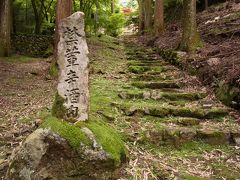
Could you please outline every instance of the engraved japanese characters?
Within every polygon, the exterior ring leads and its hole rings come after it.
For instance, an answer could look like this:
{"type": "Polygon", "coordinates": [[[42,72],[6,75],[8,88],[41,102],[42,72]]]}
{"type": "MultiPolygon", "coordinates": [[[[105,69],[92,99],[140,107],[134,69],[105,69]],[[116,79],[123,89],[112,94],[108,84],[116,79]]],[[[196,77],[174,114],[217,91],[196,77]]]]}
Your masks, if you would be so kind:
{"type": "Polygon", "coordinates": [[[62,20],[60,24],[59,29],[60,40],[58,44],[58,63],[60,72],[59,73],[59,81],[57,89],[60,96],[65,100],[63,105],[66,110],[65,114],[64,119],[72,122],[83,121],[88,120],[89,96],[88,84],[89,76],[89,70],[88,68],[89,64],[88,53],[88,49],[85,36],[84,27],[84,14],[80,12],[77,12],[69,17],[62,20]]]}

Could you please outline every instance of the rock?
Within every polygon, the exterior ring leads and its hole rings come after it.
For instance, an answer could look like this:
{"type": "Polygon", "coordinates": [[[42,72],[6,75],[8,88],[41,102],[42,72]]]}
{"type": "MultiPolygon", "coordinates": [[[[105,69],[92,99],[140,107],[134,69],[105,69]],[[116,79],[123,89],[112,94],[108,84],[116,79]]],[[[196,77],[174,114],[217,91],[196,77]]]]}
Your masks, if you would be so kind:
{"type": "Polygon", "coordinates": [[[115,162],[110,154],[106,152],[99,142],[97,142],[95,135],[90,129],[85,127],[81,129],[92,142],[92,147],[83,143],[76,149],[69,145],[68,140],[55,133],[51,130],[41,128],[32,133],[12,154],[9,167],[6,178],[10,180],[15,179],[27,180],[36,179],[62,179],[66,180],[77,179],[81,180],[90,179],[113,179],[117,177],[117,171],[119,167],[115,162]]]}
{"type": "Polygon", "coordinates": [[[240,137],[235,137],[234,140],[236,144],[236,145],[240,146],[240,137]]]}
{"type": "Polygon", "coordinates": [[[197,138],[198,138],[209,144],[213,145],[217,145],[228,144],[230,143],[230,134],[229,132],[219,131],[221,130],[211,129],[204,128],[197,131],[197,138]]]}
{"type": "Polygon", "coordinates": [[[182,51],[178,51],[176,52],[179,57],[181,58],[187,55],[187,53],[182,51]]]}
{"type": "Polygon", "coordinates": [[[233,143],[237,145],[238,146],[240,146],[240,132],[238,131],[234,131],[236,132],[231,132],[232,140],[233,138],[233,143]]]}
{"type": "Polygon", "coordinates": [[[149,92],[144,92],[143,95],[143,99],[147,99],[145,100],[150,99],[151,95],[151,93],[149,92]]]}
{"type": "Polygon", "coordinates": [[[75,123],[79,121],[84,121],[88,119],[89,99],[89,88],[88,90],[89,82],[88,84],[89,76],[89,68],[88,49],[84,29],[84,14],[80,12],[77,12],[64,19],[60,22],[59,29],[59,33],[60,39],[58,45],[58,54],[59,76],[59,80],[57,89],[58,91],[53,108],[53,113],[56,117],[64,119],[71,122],[75,123]]]}
{"type": "Polygon", "coordinates": [[[211,58],[207,60],[207,64],[212,67],[215,66],[219,65],[220,63],[220,59],[218,58],[211,58]]]}
{"type": "Polygon", "coordinates": [[[144,134],[143,140],[152,143],[150,144],[161,145],[159,146],[168,144],[169,145],[173,145],[177,147],[181,146],[183,144],[191,141],[195,138],[196,134],[196,130],[190,128],[182,127],[171,127],[163,126],[160,128],[154,128],[150,130],[148,130],[142,133],[143,134],[144,134]]]}

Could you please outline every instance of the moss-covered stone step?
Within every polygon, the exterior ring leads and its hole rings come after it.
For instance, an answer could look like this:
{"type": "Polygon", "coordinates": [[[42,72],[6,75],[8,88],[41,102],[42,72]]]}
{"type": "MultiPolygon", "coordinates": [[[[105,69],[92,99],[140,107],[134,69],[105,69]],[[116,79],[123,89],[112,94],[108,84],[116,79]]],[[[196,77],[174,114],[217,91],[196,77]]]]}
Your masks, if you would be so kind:
{"type": "Polygon", "coordinates": [[[223,131],[221,128],[215,127],[205,127],[204,125],[200,125],[189,127],[185,127],[174,125],[157,124],[155,127],[147,128],[138,133],[142,135],[141,136],[140,140],[145,143],[150,143],[156,145],[173,145],[177,147],[178,147],[186,143],[193,141],[199,141],[207,143],[213,145],[218,145],[237,144],[236,139],[236,138],[240,137],[240,131],[235,130],[237,129],[240,130],[240,128],[239,127],[234,129],[226,127],[223,131]]]}
{"type": "Polygon", "coordinates": [[[133,60],[127,63],[129,67],[130,66],[155,66],[153,67],[165,66],[169,64],[164,61],[159,60],[151,61],[139,61],[133,60]]]}
{"type": "MultiPolygon", "coordinates": [[[[204,120],[196,118],[186,117],[178,117],[170,116],[162,118],[150,116],[143,116],[145,117],[139,118],[139,119],[144,122],[148,122],[153,124],[156,123],[171,124],[175,124],[181,126],[194,126],[198,125],[203,122],[205,122],[204,120]]],[[[135,118],[133,117],[128,117],[131,118],[135,118]]]]}
{"type": "Polygon", "coordinates": [[[154,52],[152,48],[141,47],[143,46],[136,47],[136,44],[132,45],[134,46],[128,47],[127,46],[126,53],[131,55],[134,54],[141,54],[148,53],[146,54],[152,53],[156,53],[155,50],[154,52]]]}
{"type": "Polygon", "coordinates": [[[150,116],[161,117],[175,116],[178,117],[188,117],[202,119],[216,119],[227,116],[229,112],[225,109],[215,108],[210,109],[206,109],[194,107],[192,108],[188,107],[184,107],[164,106],[150,105],[138,103],[133,103],[136,105],[132,105],[132,103],[125,103],[127,104],[118,105],[118,106],[127,116],[131,116],[135,114],[148,115],[150,116]]]}
{"type": "Polygon", "coordinates": [[[178,93],[170,92],[152,91],[130,91],[126,92],[121,92],[118,96],[124,99],[149,99],[160,100],[165,99],[173,101],[183,100],[187,100],[191,101],[198,100],[205,98],[207,95],[207,93],[201,92],[195,92],[189,93],[191,92],[185,93],[178,93]]]}
{"type": "Polygon", "coordinates": [[[182,117],[171,117],[167,118],[163,118],[162,120],[160,119],[161,122],[166,123],[171,123],[183,126],[194,126],[199,125],[202,120],[198,119],[198,118],[182,117]]]}
{"type": "Polygon", "coordinates": [[[139,56],[130,56],[126,58],[128,61],[134,61],[135,60],[144,62],[147,61],[154,61],[152,62],[157,61],[161,60],[161,58],[157,56],[141,56],[143,57],[139,56]]]}
{"type": "Polygon", "coordinates": [[[130,76],[131,79],[137,81],[156,81],[173,80],[178,78],[175,76],[167,75],[162,73],[158,75],[141,74],[136,74],[132,76],[130,76]]]}
{"type": "Polygon", "coordinates": [[[155,89],[170,88],[179,88],[181,87],[179,83],[174,81],[163,81],[161,82],[133,82],[132,85],[138,88],[142,89],[146,88],[151,89],[155,89]]]}
{"type": "Polygon", "coordinates": [[[156,52],[149,50],[151,51],[139,51],[131,52],[127,52],[126,55],[132,57],[148,57],[159,56],[156,52]]]}
{"type": "Polygon", "coordinates": [[[177,69],[172,66],[160,66],[162,67],[154,66],[155,67],[149,66],[134,66],[132,65],[128,67],[128,70],[133,73],[138,74],[142,74],[146,72],[155,72],[159,73],[164,72],[176,70],[177,69]]]}

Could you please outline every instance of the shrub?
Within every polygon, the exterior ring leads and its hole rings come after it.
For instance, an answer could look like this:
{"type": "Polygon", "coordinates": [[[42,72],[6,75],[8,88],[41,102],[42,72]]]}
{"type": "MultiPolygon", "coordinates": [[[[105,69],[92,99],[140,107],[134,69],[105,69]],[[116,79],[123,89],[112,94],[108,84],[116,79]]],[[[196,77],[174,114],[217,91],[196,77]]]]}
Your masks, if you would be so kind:
{"type": "Polygon", "coordinates": [[[124,28],[125,22],[126,21],[124,15],[120,13],[118,13],[110,15],[110,17],[102,19],[101,20],[102,27],[105,29],[105,33],[109,35],[114,37],[118,36],[122,31],[123,26],[124,28]]]}

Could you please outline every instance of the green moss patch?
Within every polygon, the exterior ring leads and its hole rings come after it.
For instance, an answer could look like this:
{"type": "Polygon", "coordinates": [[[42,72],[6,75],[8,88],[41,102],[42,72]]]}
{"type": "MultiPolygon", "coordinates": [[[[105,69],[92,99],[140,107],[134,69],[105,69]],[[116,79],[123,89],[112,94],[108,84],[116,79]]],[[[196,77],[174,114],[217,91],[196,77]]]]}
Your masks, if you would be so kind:
{"type": "Polygon", "coordinates": [[[66,109],[63,104],[64,104],[64,100],[65,102],[64,98],[62,98],[58,93],[55,95],[55,99],[52,109],[52,114],[55,118],[56,117],[60,119],[63,119],[66,113],[66,109]]]}
{"type": "Polygon", "coordinates": [[[52,63],[49,69],[49,75],[52,77],[57,77],[58,75],[59,70],[58,69],[57,65],[54,63],[52,63]]]}
{"type": "Polygon", "coordinates": [[[40,128],[47,129],[52,129],[50,130],[57,134],[58,134],[62,137],[67,140],[72,147],[76,149],[80,147],[81,143],[82,143],[89,146],[91,145],[91,141],[81,130],[81,129],[62,120],[58,119],[54,117],[48,117],[40,127],[40,128]]]}
{"type": "Polygon", "coordinates": [[[146,94],[148,94],[147,99],[156,99],[154,100],[161,99],[165,99],[173,101],[185,100],[192,101],[202,99],[206,97],[207,95],[208,94],[199,92],[193,93],[180,93],[168,92],[164,92],[158,91],[160,92],[153,91],[155,92],[148,91],[144,91],[138,90],[140,91],[129,91],[120,93],[125,95],[123,97],[126,99],[137,99],[135,98],[143,99],[145,98],[146,100],[146,94]]]}
{"type": "Polygon", "coordinates": [[[117,106],[124,111],[126,115],[132,115],[136,113],[137,112],[144,115],[148,115],[158,117],[174,116],[181,117],[189,117],[201,119],[208,119],[224,117],[229,113],[224,109],[214,108],[209,110],[193,107],[195,108],[185,107],[175,107],[170,105],[162,104],[161,106],[156,103],[150,103],[134,101],[135,102],[130,102],[117,106]]]}
{"type": "Polygon", "coordinates": [[[151,67],[155,66],[159,66],[168,65],[163,61],[158,61],[160,60],[152,61],[137,61],[133,60],[127,63],[129,67],[130,66],[150,66],[151,67]]]}
{"type": "Polygon", "coordinates": [[[121,137],[116,131],[107,125],[107,124],[100,120],[96,120],[92,121],[86,122],[88,123],[81,122],[76,125],[79,127],[86,127],[90,129],[94,134],[98,143],[101,145],[102,145],[103,149],[111,155],[112,159],[114,159],[117,164],[118,164],[122,161],[126,161],[126,156],[127,152],[121,137]]]}
{"type": "Polygon", "coordinates": [[[165,81],[161,82],[136,82],[132,83],[132,85],[141,89],[145,88],[154,89],[169,88],[180,88],[180,86],[177,82],[171,81],[165,81]]]}
{"type": "Polygon", "coordinates": [[[44,122],[40,127],[40,128],[49,129],[55,133],[60,135],[62,137],[68,141],[69,145],[75,149],[77,149],[83,144],[87,146],[92,146],[92,142],[81,129],[82,128],[86,127],[90,129],[96,137],[96,141],[102,146],[105,151],[111,155],[111,157],[117,165],[121,163],[122,161],[126,161],[126,157],[127,151],[122,140],[120,135],[114,130],[101,120],[97,120],[85,122],[80,122],[75,125],[73,125],[65,121],[49,116],[44,122]]]}
{"type": "Polygon", "coordinates": [[[171,80],[175,79],[175,77],[171,75],[162,74],[156,75],[149,75],[141,74],[137,75],[137,74],[133,76],[131,76],[132,81],[133,80],[138,81],[157,81],[161,80],[159,81],[167,80],[171,80]]]}
{"type": "Polygon", "coordinates": [[[150,66],[144,66],[132,65],[128,67],[128,70],[133,73],[137,74],[141,74],[147,72],[149,72],[151,74],[156,74],[154,73],[158,74],[164,72],[175,70],[175,68],[171,66],[154,67],[150,66]]]}

